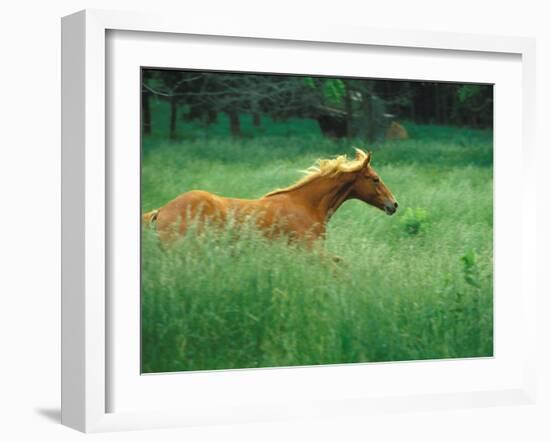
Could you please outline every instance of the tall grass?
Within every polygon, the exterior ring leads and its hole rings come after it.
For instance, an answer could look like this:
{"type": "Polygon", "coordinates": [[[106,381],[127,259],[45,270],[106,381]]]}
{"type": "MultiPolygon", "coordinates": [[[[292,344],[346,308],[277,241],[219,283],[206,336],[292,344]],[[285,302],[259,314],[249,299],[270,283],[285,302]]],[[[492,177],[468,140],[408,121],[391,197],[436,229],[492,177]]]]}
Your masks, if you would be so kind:
{"type": "MultiPolygon", "coordinates": [[[[373,165],[401,204],[393,217],[357,201],[348,202],[331,218],[324,250],[308,251],[289,245],[283,240],[269,241],[252,229],[240,230],[238,241],[232,228],[203,235],[187,234],[175,247],[167,249],[159,245],[154,229],[142,231],[142,370],[148,372],[194,370],[491,356],[492,352],[492,138],[490,132],[407,125],[412,139],[373,146],[373,165]],[[327,253],[342,256],[342,261],[336,264],[327,258],[327,253]]],[[[352,151],[348,144],[327,140],[312,131],[298,135],[274,135],[235,140],[220,136],[167,144],[154,136],[143,141],[142,193],[143,211],[158,207],[180,193],[197,188],[228,196],[255,198],[272,189],[293,183],[316,158],[352,151]]]]}

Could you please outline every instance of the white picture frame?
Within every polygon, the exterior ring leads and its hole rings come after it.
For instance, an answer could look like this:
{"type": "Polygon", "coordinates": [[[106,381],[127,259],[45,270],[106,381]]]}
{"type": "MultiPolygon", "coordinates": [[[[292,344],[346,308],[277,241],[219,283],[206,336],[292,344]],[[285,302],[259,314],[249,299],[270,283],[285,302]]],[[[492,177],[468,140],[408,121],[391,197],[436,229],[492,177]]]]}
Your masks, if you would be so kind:
{"type": "MultiPolygon", "coordinates": [[[[534,187],[534,171],[535,46],[534,39],[404,31],[396,33],[385,30],[349,28],[342,26],[310,25],[291,28],[236,21],[220,23],[192,18],[156,16],[149,14],[88,10],[62,18],[62,367],[62,423],[85,432],[192,425],[222,422],[240,422],[329,415],[354,415],[380,410],[389,411],[532,403],[536,394],[534,345],[536,296],[535,275],[535,193],[525,191],[534,187]],[[517,321],[523,331],[524,351],[520,357],[522,381],[505,388],[448,393],[402,394],[391,392],[374,397],[323,396],[307,401],[275,401],[272,405],[247,403],[228,412],[213,407],[210,415],[207,406],[193,414],[183,408],[179,411],[109,411],[108,398],[110,390],[109,371],[113,358],[107,337],[111,314],[106,289],[108,285],[108,244],[113,232],[107,229],[110,206],[106,121],[108,117],[106,71],[108,61],[107,34],[113,31],[129,32],[136,31],[173,35],[212,36],[291,42],[375,46],[380,48],[425,49],[445,51],[466,51],[478,54],[513,54],[521,58],[521,146],[515,153],[521,158],[523,182],[521,221],[521,251],[516,263],[521,265],[521,300],[522,314],[517,321]]],[[[246,370],[226,374],[230,378],[246,381],[246,370]]],[[[337,376],[342,367],[332,367],[332,376],[337,376]]],[[[379,370],[390,370],[381,365],[379,370]]]]}

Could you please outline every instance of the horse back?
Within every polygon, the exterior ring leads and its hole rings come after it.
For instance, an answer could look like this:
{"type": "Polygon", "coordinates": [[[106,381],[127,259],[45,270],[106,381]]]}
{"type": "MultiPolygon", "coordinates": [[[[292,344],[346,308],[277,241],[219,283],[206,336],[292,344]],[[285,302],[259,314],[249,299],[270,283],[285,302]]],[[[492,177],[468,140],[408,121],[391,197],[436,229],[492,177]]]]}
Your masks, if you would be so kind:
{"type": "Polygon", "coordinates": [[[225,204],[223,198],[206,191],[197,190],[193,190],[180,195],[160,208],[157,215],[156,222],[157,230],[162,239],[169,239],[176,234],[183,234],[187,227],[188,222],[193,221],[201,221],[210,220],[214,222],[224,220],[227,213],[227,204],[225,204]]]}
{"type": "Polygon", "coordinates": [[[277,236],[281,234],[287,234],[291,237],[318,237],[324,233],[324,224],[316,220],[313,215],[304,208],[296,205],[285,195],[253,200],[222,197],[206,191],[194,190],[180,195],[156,211],[156,228],[162,241],[170,241],[186,233],[189,222],[197,222],[198,229],[202,230],[205,225],[223,225],[230,215],[238,223],[253,220],[259,228],[265,231],[268,236],[277,236]]]}

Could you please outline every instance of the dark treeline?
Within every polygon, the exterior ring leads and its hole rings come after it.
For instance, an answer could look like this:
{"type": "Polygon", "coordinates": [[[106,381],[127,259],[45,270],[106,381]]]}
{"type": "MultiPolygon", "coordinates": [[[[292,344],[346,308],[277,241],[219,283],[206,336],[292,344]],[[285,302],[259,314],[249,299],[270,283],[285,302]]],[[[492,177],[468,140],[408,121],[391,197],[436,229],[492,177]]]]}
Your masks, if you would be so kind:
{"type": "Polygon", "coordinates": [[[251,114],[254,125],[260,126],[262,116],[267,116],[276,121],[283,121],[291,117],[316,119],[324,135],[335,137],[359,138],[373,141],[383,135],[391,121],[412,121],[418,123],[463,126],[486,128],[493,127],[493,87],[488,85],[417,81],[383,80],[274,75],[142,69],[142,129],[144,134],[150,134],[152,129],[151,102],[153,98],[164,100],[169,104],[169,128],[171,138],[177,138],[177,119],[182,117],[187,121],[196,121],[206,127],[216,122],[220,114],[227,115],[231,134],[236,137],[241,135],[240,115],[251,114]]]}

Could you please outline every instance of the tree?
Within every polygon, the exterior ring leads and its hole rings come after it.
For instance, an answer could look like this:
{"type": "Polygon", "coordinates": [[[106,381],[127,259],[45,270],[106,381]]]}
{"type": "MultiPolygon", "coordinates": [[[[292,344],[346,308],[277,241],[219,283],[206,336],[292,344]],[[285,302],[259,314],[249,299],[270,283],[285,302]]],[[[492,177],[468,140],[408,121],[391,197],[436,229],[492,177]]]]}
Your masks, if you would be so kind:
{"type": "Polygon", "coordinates": [[[142,125],[144,134],[151,133],[150,100],[154,97],[168,102],[170,111],[168,126],[171,139],[178,138],[177,125],[179,117],[189,121],[198,121],[206,128],[216,120],[219,114],[227,115],[230,134],[236,137],[242,136],[240,115],[251,114],[254,126],[260,126],[262,114],[282,122],[291,117],[316,119],[323,134],[334,137],[359,138],[372,143],[383,136],[389,123],[394,119],[406,119],[424,123],[470,125],[485,127],[492,124],[492,87],[487,85],[469,85],[454,83],[415,81],[359,79],[301,76],[162,70],[146,70],[142,74],[142,125]]]}
{"type": "Polygon", "coordinates": [[[492,125],[493,90],[492,86],[484,85],[467,84],[465,85],[458,85],[456,93],[456,98],[454,113],[455,118],[471,126],[488,126],[492,125]]]}
{"type": "MultiPolygon", "coordinates": [[[[150,103],[152,95],[150,91],[145,88],[142,88],[141,102],[142,118],[142,130],[144,135],[150,135],[152,131],[151,122],[151,107],[150,103]]],[[[146,84],[151,80],[153,72],[149,70],[142,70],[142,84],[146,84]]]]}

